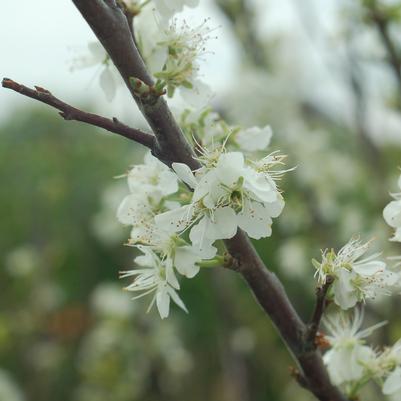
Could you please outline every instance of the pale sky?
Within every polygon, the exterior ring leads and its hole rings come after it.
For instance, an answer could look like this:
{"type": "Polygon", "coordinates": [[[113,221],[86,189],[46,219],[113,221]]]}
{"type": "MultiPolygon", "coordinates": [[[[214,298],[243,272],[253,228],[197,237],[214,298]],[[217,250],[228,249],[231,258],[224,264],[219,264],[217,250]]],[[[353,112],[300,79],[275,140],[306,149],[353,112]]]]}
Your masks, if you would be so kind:
{"type": "MultiPolygon", "coordinates": [[[[91,31],[70,0],[20,0],[3,2],[1,10],[3,15],[0,27],[0,76],[13,79],[28,86],[39,85],[51,91],[58,97],[67,102],[82,104],[95,101],[97,110],[105,110],[117,116],[130,111],[120,109],[127,106],[127,91],[121,88],[116,99],[112,104],[107,103],[97,83],[99,66],[71,73],[70,69],[73,58],[85,53],[87,44],[95,39],[91,31]]],[[[211,53],[201,67],[201,74],[217,92],[225,88],[236,76],[238,63],[236,50],[227,23],[213,6],[213,0],[200,0],[201,7],[186,13],[185,17],[191,24],[199,24],[207,17],[211,17],[210,27],[219,27],[216,32],[218,39],[210,42],[208,48],[211,53]]],[[[299,22],[294,14],[299,0],[251,0],[267,13],[260,13],[260,26],[268,32],[281,32],[289,29],[293,34],[300,31],[299,22]]],[[[8,90],[0,89],[0,120],[8,115],[15,106],[34,103],[34,101],[13,93],[8,90]]],[[[328,5],[333,4],[333,0],[325,0],[325,6],[319,16],[320,23],[326,23],[325,16],[334,14],[332,8],[328,5]]],[[[319,4],[319,0],[302,0],[310,4],[319,4]]]]}
{"type": "MultiPolygon", "coordinates": [[[[109,105],[97,84],[99,69],[95,67],[70,73],[71,62],[76,56],[85,52],[88,43],[94,40],[94,36],[85,22],[70,0],[20,0],[2,2],[1,8],[2,18],[0,26],[0,78],[6,77],[29,86],[38,85],[44,87],[63,100],[74,103],[95,102],[97,109],[103,109],[114,115],[118,115],[119,105],[126,104],[126,89],[120,89],[116,101],[109,105]]],[[[205,17],[211,16],[211,26],[222,26],[217,32],[219,39],[211,42],[209,48],[215,55],[208,56],[208,62],[202,66],[202,73],[217,90],[228,83],[235,70],[230,67],[234,64],[235,52],[229,44],[229,29],[222,27],[226,23],[210,4],[210,0],[201,0],[202,5],[195,13],[187,13],[188,22],[200,23],[205,17]]],[[[35,102],[8,90],[0,89],[0,119],[4,119],[16,105],[31,104],[35,102]]]]}
{"type": "MultiPolygon", "coordinates": [[[[129,98],[125,88],[120,89],[115,101],[108,103],[98,85],[99,67],[71,72],[70,67],[74,58],[85,53],[88,43],[96,39],[70,0],[20,0],[16,1],[3,1],[1,7],[2,18],[0,26],[0,76],[13,79],[28,86],[39,85],[49,90],[60,99],[78,106],[92,104],[89,111],[97,112],[109,117],[114,116],[129,124],[135,119],[136,107],[129,98]]],[[[259,29],[265,37],[286,37],[288,47],[280,49],[284,61],[283,69],[296,74],[296,84],[302,86],[307,94],[339,116],[346,116],[350,109],[349,96],[344,89],[341,75],[341,56],[336,48],[335,37],[339,34],[341,18],[340,7],[350,3],[346,0],[249,0],[251,4],[258,5],[259,29]],[[304,10],[313,10],[306,17],[310,20],[301,22],[304,10]]],[[[229,85],[238,81],[239,67],[238,53],[227,21],[219,14],[214,6],[214,0],[200,0],[201,6],[184,14],[187,21],[191,26],[199,25],[206,17],[210,17],[210,27],[218,27],[216,33],[219,39],[210,41],[208,48],[211,53],[201,67],[201,75],[217,93],[222,92],[229,85]]],[[[8,116],[14,108],[23,105],[34,105],[34,101],[0,87],[0,121],[8,116]]],[[[383,131],[389,131],[391,137],[400,137],[401,120],[399,115],[389,116],[382,113],[381,117],[372,117],[372,123],[377,125],[371,130],[383,138],[383,131]],[[392,121],[388,130],[382,125],[392,121]]],[[[375,78],[367,81],[372,82],[383,82],[375,78]]],[[[376,105],[372,110],[377,111],[376,105]]]]}

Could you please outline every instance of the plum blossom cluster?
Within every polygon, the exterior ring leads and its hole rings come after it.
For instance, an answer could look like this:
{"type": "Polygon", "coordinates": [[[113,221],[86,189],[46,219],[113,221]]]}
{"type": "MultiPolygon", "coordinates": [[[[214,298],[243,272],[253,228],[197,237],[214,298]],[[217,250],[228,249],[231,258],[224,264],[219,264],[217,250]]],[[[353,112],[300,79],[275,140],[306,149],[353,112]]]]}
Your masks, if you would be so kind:
{"type": "Polygon", "coordinates": [[[353,307],[359,302],[374,298],[380,294],[391,295],[391,289],[398,280],[398,275],[387,268],[386,263],[378,259],[381,253],[376,253],[364,258],[360,258],[368,251],[371,242],[362,243],[358,238],[354,237],[336,253],[333,249],[327,249],[322,252],[322,262],[312,261],[316,269],[316,275],[319,287],[325,285],[329,276],[333,282],[331,289],[331,295],[335,303],[341,308],[345,310],[353,307]]]}
{"type": "MultiPolygon", "coordinates": [[[[183,10],[184,6],[195,7],[199,4],[199,0],[176,0],[128,1],[123,2],[134,17],[134,27],[137,46],[146,64],[156,81],[155,87],[159,93],[166,91],[169,97],[173,97],[177,88],[186,102],[196,107],[203,107],[212,96],[212,90],[199,77],[199,62],[206,53],[206,44],[212,37],[213,30],[208,27],[208,19],[198,26],[193,27],[184,21],[176,19],[175,15],[183,10]]],[[[122,83],[114,66],[100,43],[95,42],[88,44],[88,52],[74,59],[72,69],[85,68],[100,65],[101,69],[99,80],[100,86],[104,92],[107,100],[112,101],[116,95],[118,84],[122,83]]]]}
{"type": "Polygon", "coordinates": [[[324,361],[327,366],[331,379],[335,385],[341,385],[350,399],[355,398],[362,387],[372,380],[378,384],[382,389],[383,394],[395,397],[397,400],[401,395],[401,341],[397,341],[392,347],[388,347],[379,351],[366,344],[366,338],[387,322],[382,322],[361,331],[363,319],[363,313],[357,308],[347,314],[342,312],[326,318],[324,323],[329,333],[324,337],[331,349],[324,354],[324,361]]]}
{"type": "MultiPolygon", "coordinates": [[[[188,108],[180,116],[181,127],[194,146],[201,166],[194,172],[185,164],[175,163],[169,168],[152,156],[150,152],[145,155],[143,164],[134,166],[127,174],[129,193],[122,201],[117,212],[117,217],[120,222],[131,227],[128,245],[137,249],[142,254],[135,258],[136,269],[122,272],[121,277],[133,277],[133,282],[125,288],[135,293],[134,298],[152,295],[149,309],[155,304],[162,318],[168,317],[171,300],[186,312],[186,308],[179,295],[180,277],[194,278],[202,266],[212,267],[224,263],[224,247],[220,241],[234,237],[240,228],[251,237],[257,239],[271,236],[273,219],[279,216],[284,206],[284,199],[276,183],[287,170],[283,169],[284,157],[277,152],[267,153],[272,133],[270,127],[244,129],[227,125],[216,113],[204,106],[210,98],[210,89],[199,80],[199,61],[206,52],[206,42],[211,39],[212,30],[207,27],[208,19],[198,27],[191,27],[184,21],[180,22],[174,15],[183,10],[184,6],[193,7],[199,4],[199,0],[155,0],[139,2],[124,2],[135,18],[134,28],[137,47],[155,79],[155,93],[172,97],[178,88],[185,103],[201,111],[195,112],[188,108]]],[[[131,82],[138,90],[143,89],[142,82],[133,76],[131,82]]]]}
{"type": "Polygon", "coordinates": [[[170,20],[161,20],[150,10],[146,10],[137,17],[135,28],[138,47],[147,66],[156,80],[155,87],[159,90],[166,90],[168,97],[173,97],[177,88],[185,102],[196,107],[203,107],[212,96],[211,89],[199,77],[199,62],[207,53],[207,44],[212,38],[213,29],[209,28],[207,19],[198,26],[192,27],[185,21],[179,20],[174,18],[170,20]]]}
{"type": "MultiPolygon", "coordinates": [[[[366,338],[371,335],[373,331],[383,326],[385,322],[377,324],[366,329],[361,329],[363,322],[363,315],[359,303],[380,294],[389,294],[399,286],[400,272],[396,269],[399,264],[391,268],[378,258],[380,254],[376,254],[363,258],[369,247],[370,242],[364,243],[357,238],[353,238],[337,253],[333,250],[326,250],[322,252],[322,262],[313,261],[319,286],[325,285],[330,277],[332,281],[328,296],[341,308],[339,312],[332,314],[324,319],[327,332],[320,341],[321,346],[328,346],[329,350],[324,355],[324,360],[333,383],[342,387],[349,398],[356,399],[362,387],[372,381],[381,387],[383,394],[395,400],[401,399],[401,339],[392,346],[383,348],[373,347],[367,343],[366,338]]],[[[396,231],[390,241],[400,241],[401,221],[401,193],[392,194],[394,199],[385,208],[383,212],[384,219],[396,231]]],[[[401,177],[397,185],[401,188],[401,177]]]]}
{"type": "Polygon", "coordinates": [[[205,149],[201,158],[204,166],[195,172],[191,171],[188,166],[180,163],[174,163],[173,167],[178,177],[192,189],[193,193],[189,203],[179,208],[158,215],[155,219],[158,225],[163,227],[172,232],[182,232],[190,228],[189,237],[193,245],[201,254],[210,255],[216,251],[213,245],[216,240],[233,238],[239,228],[243,229],[251,238],[259,239],[271,235],[272,218],[279,216],[284,206],[284,201],[274,179],[281,177],[285,170],[275,169],[277,165],[282,163],[282,157],[273,153],[256,162],[252,161],[247,163],[242,152],[226,152],[217,150],[210,153],[205,149]]]}
{"type": "MultiPolygon", "coordinates": [[[[136,248],[143,254],[135,258],[136,269],[122,272],[121,277],[134,277],[133,282],[125,288],[135,293],[135,299],[149,294],[153,294],[150,309],[155,303],[162,319],[168,316],[171,300],[186,311],[186,307],[177,292],[180,288],[179,277],[194,278],[202,266],[212,267],[223,263],[224,256],[221,252],[222,246],[218,246],[218,241],[234,237],[239,228],[243,230],[251,237],[257,239],[271,236],[273,219],[279,216],[284,206],[284,200],[276,182],[287,170],[283,169],[283,156],[275,152],[259,159],[247,157],[239,151],[228,151],[225,140],[220,146],[210,150],[203,146],[199,159],[202,167],[193,172],[187,165],[173,162],[171,170],[148,152],[145,156],[143,164],[134,166],[127,174],[129,193],[122,201],[117,211],[117,217],[120,222],[131,227],[128,245],[136,248]]],[[[255,139],[251,133],[249,137],[251,142],[255,139]]]]}

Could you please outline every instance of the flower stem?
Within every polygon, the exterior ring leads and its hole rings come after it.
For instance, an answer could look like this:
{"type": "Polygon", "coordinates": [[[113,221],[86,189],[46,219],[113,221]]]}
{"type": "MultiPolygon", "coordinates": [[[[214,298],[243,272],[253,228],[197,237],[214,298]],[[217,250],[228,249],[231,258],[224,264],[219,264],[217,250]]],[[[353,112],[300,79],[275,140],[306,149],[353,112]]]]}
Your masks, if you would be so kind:
{"type": "Polygon", "coordinates": [[[224,257],[219,255],[215,257],[215,258],[207,260],[202,260],[196,264],[202,268],[209,268],[222,267],[224,264],[224,257]]]}

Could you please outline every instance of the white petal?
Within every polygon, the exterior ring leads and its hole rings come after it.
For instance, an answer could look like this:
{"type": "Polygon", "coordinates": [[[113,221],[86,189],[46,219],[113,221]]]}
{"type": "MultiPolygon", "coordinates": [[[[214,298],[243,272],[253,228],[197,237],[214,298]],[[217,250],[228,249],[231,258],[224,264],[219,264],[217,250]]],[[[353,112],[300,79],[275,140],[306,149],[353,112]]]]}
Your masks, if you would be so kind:
{"type": "Polygon", "coordinates": [[[388,225],[394,228],[401,227],[401,200],[396,200],[398,201],[393,201],[388,204],[384,209],[383,212],[383,216],[385,220],[388,225]]]}
{"type": "Polygon", "coordinates": [[[209,249],[214,241],[214,239],[208,238],[207,234],[209,230],[210,221],[207,216],[203,216],[197,224],[192,227],[190,232],[189,237],[194,247],[196,247],[200,252],[204,252],[204,249],[209,249]]]}
{"type": "Polygon", "coordinates": [[[170,304],[170,297],[168,293],[168,288],[167,284],[163,284],[158,290],[156,294],[156,304],[160,315],[162,319],[166,318],[169,314],[170,304]]]}
{"type": "Polygon", "coordinates": [[[228,152],[221,155],[218,161],[216,168],[216,172],[217,176],[221,182],[229,187],[232,187],[244,173],[244,155],[240,152],[228,152]]]}
{"type": "Polygon", "coordinates": [[[210,87],[206,84],[199,80],[192,80],[193,88],[189,89],[190,88],[180,87],[180,94],[185,101],[189,104],[195,108],[201,108],[207,105],[210,101],[213,96],[213,92],[210,87]]]}
{"type": "Polygon", "coordinates": [[[215,210],[210,226],[211,230],[210,235],[207,233],[208,236],[215,239],[228,239],[234,237],[237,231],[237,221],[235,213],[233,209],[229,207],[223,207],[215,210]]]}
{"type": "Polygon", "coordinates": [[[177,177],[170,171],[164,171],[160,173],[159,177],[159,181],[157,187],[164,196],[166,196],[174,193],[178,191],[178,186],[177,177]]]}
{"type": "Polygon", "coordinates": [[[164,0],[153,0],[157,10],[162,16],[169,17],[173,15],[174,14],[174,10],[169,7],[168,6],[166,1],[164,0]]]}
{"type": "Polygon", "coordinates": [[[161,228],[169,233],[180,232],[184,230],[191,222],[193,215],[193,209],[192,205],[186,205],[176,209],[174,209],[155,216],[155,223],[161,228]]]}
{"type": "Polygon", "coordinates": [[[175,303],[178,306],[187,313],[188,313],[188,311],[185,305],[177,293],[174,289],[170,287],[168,290],[168,292],[171,298],[175,303]]]}
{"type": "Polygon", "coordinates": [[[384,271],[386,267],[385,263],[381,261],[371,261],[364,263],[360,264],[356,263],[353,266],[353,270],[357,273],[363,276],[371,276],[380,272],[384,271]]]}
{"type": "Polygon", "coordinates": [[[249,201],[245,201],[244,206],[241,212],[237,215],[237,219],[239,227],[245,231],[251,238],[258,239],[268,237],[270,236],[272,232],[271,227],[272,221],[266,209],[261,203],[249,201]]]}
{"type": "Polygon", "coordinates": [[[173,169],[180,179],[189,186],[189,187],[194,189],[197,185],[197,181],[193,173],[189,167],[185,164],[181,163],[173,163],[172,166],[173,169]]]}
{"type": "Polygon", "coordinates": [[[149,212],[148,206],[146,202],[143,197],[136,194],[132,194],[125,197],[119,207],[117,211],[117,218],[122,224],[131,225],[138,224],[140,218],[149,212]]]}
{"type": "Polygon", "coordinates": [[[201,261],[199,255],[195,253],[193,248],[188,246],[184,247],[178,247],[175,252],[174,264],[180,274],[184,275],[188,278],[192,278],[199,272],[200,268],[195,262],[201,261]]]}
{"type": "Polygon", "coordinates": [[[212,246],[214,240],[214,235],[213,238],[209,238],[206,234],[207,232],[212,230],[210,227],[210,221],[205,215],[199,222],[192,227],[189,236],[193,247],[196,251],[202,258],[207,259],[214,257],[218,249],[212,246]]]}
{"type": "Polygon", "coordinates": [[[172,264],[172,260],[170,259],[169,258],[166,262],[166,268],[165,266],[166,272],[166,277],[167,283],[176,289],[180,289],[180,286],[178,281],[175,275],[174,270],[172,264]]]}
{"type": "Polygon", "coordinates": [[[339,277],[335,281],[333,285],[334,295],[335,293],[334,299],[335,303],[345,310],[355,306],[358,300],[355,290],[351,283],[352,275],[351,273],[343,269],[339,273],[339,277]]]}
{"type": "Polygon", "coordinates": [[[269,203],[264,203],[265,208],[267,209],[270,217],[274,218],[279,216],[282,212],[284,208],[285,204],[285,202],[282,196],[280,194],[279,197],[277,200],[277,201],[269,203]]]}
{"type": "Polygon", "coordinates": [[[269,146],[272,135],[272,131],[270,126],[265,126],[264,128],[254,127],[239,131],[236,135],[235,140],[243,150],[253,152],[253,151],[262,150],[266,149],[269,146]]]}
{"type": "Polygon", "coordinates": [[[250,168],[246,168],[245,174],[245,178],[244,187],[250,192],[254,195],[255,200],[268,203],[271,202],[276,202],[280,196],[278,192],[275,184],[273,180],[268,176],[262,173],[259,173],[254,170],[250,168]]]}
{"type": "Polygon", "coordinates": [[[386,379],[383,386],[383,393],[387,395],[390,395],[396,392],[401,389],[401,368],[397,367],[386,379]]]}

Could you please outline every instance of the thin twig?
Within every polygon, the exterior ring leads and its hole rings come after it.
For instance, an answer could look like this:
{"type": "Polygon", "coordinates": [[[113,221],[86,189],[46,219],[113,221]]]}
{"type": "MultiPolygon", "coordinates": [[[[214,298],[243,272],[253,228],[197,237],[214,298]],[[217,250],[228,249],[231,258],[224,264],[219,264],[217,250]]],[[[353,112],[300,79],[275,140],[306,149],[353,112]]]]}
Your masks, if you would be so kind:
{"type": "Polygon", "coordinates": [[[60,116],[67,120],[73,120],[82,122],[99,127],[127,138],[135,141],[151,149],[153,148],[155,139],[153,135],[149,134],[137,129],[132,128],[122,123],[115,118],[109,119],[92,113],[88,113],[78,109],[60,100],[54,96],[47,90],[38,86],[37,85],[34,90],[5,77],[2,81],[2,86],[15,91],[23,95],[42,102],[59,110],[60,112],[60,116]]]}
{"type": "Polygon", "coordinates": [[[310,345],[312,348],[316,348],[315,340],[317,335],[324,312],[326,308],[327,295],[328,291],[332,284],[335,278],[328,276],[324,285],[321,286],[316,289],[316,301],[315,306],[308,328],[306,338],[306,344],[310,345]]]}

